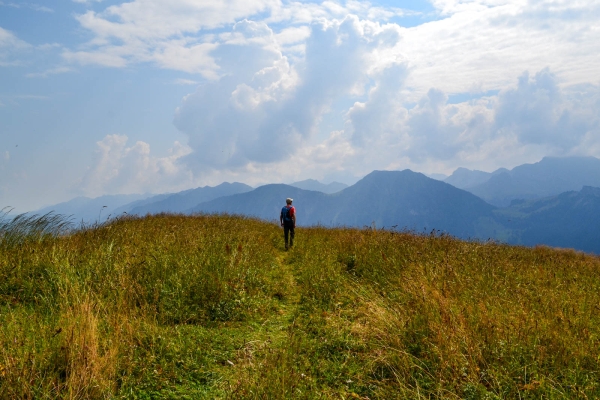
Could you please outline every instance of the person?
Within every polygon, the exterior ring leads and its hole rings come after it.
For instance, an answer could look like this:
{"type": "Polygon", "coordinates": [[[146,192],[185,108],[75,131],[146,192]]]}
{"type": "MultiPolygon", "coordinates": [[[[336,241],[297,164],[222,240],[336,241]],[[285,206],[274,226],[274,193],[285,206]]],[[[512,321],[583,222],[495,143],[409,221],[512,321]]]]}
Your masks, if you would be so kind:
{"type": "Polygon", "coordinates": [[[283,207],[280,214],[280,221],[281,225],[284,229],[285,250],[288,250],[288,248],[292,247],[293,245],[295,233],[296,217],[296,212],[295,207],[292,206],[293,199],[287,197],[286,202],[286,206],[283,207]],[[288,235],[289,237],[289,247],[288,246],[288,235]]]}

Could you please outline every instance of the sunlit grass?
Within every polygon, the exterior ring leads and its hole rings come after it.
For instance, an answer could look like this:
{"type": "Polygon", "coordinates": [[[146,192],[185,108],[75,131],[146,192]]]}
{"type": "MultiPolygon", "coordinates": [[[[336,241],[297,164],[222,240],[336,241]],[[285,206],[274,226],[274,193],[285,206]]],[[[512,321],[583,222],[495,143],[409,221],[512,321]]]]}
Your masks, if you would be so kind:
{"type": "Polygon", "coordinates": [[[244,217],[163,215],[141,218],[125,218],[74,230],[62,217],[46,216],[7,222],[0,227],[0,397],[5,398],[340,398],[422,399],[429,398],[596,398],[600,396],[600,259],[568,250],[514,247],[492,243],[464,242],[445,236],[371,230],[308,228],[298,230],[296,248],[285,253],[280,227],[244,217]]]}

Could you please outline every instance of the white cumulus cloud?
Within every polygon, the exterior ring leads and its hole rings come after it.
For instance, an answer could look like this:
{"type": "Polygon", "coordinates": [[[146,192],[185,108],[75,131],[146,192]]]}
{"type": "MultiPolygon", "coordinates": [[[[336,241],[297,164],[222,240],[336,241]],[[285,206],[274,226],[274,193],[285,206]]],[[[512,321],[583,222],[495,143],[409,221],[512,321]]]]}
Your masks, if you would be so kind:
{"type": "Polygon", "coordinates": [[[438,89],[431,89],[411,108],[401,101],[402,95],[377,97],[377,86],[367,102],[355,104],[348,113],[347,128],[356,143],[358,133],[359,145],[364,139],[359,133],[367,132],[366,138],[372,141],[372,148],[368,158],[378,157],[384,160],[393,160],[392,152],[396,153],[401,163],[392,161],[389,167],[396,168],[405,167],[426,168],[427,164],[445,160],[447,166],[486,165],[487,169],[538,160],[543,156],[590,155],[599,157],[598,145],[600,141],[600,88],[595,85],[560,87],[556,76],[548,69],[543,69],[532,76],[525,71],[512,86],[493,96],[484,96],[457,104],[449,103],[448,94],[438,89]]]}
{"type": "Polygon", "coordinates": [[[600,12],[600,1],[594,0],[587,2],[559,2],[551,0],[530,1],[504,0],[475,0],[471,1],[451,0],[436,0],[433,4],[447,17],[445,18],[403,30],[401,42],[397,45],[397,51],[405,55],[410,61],[413,72],[407,85],[415,89],[418,98],[434,86],[448,93],[468,92],[474,85],[486,90],[505,88],[512,84],[513,78],[525,70],[538,71],[547,66],[559,76],[563,84],[573,84],[587,82],[597,83],[600,78],[596,68],[600,63],[600,52],[598,48],[600,41],[600,30],[596,28],[600,12]]]}
{"type": "Polygon", "coordinates": [[[253,162],[274,162],[287,158],[316,135],[320,122],[325,114],[329,113],[334,102],[347,96],[362,96],[370,76],[364,72],[374,68],[373,53],[394,43],[388,43],[390,28],[364,22],[355,17],[348,17],[343,20],[312,24],[310,35],[306,42],[306,53],[304,62],[293,65],[277,48],[273,33],[266,24],[246,21],[236,24],[227,44],[221,46],[217,52],[224,75],[219,81],[200,86],[196,92],[186,97],[176,113],[175,122],[177,127],[189,136],[189,144],[194,151],[187,159],[196,169],[217,168],[239,168],[253,162]]]}
{"type": "Polygon", "coordinates": [[[191,183],[191,175],[187,173],[185,167],[180,164],[180,159],[189,153],[189,147],[176,142],[166,157],[157,157],[152,155],[148,144],[140,140],[128,148],[128,136],[120,135],[108,135],[98,143],[93,163],[80,183],[80,190],[87,195],[93,197],[109,193],[118,193],[127,194],[149,192],[162,192],[187,188],[191,183]]]}
{"type": "MultiPolygon", "coordinates": [[[[80,24],[94,36],[89,42],[63,52],[67,62],[123,67],[143,63],[193,75],[174,83],[194,85],[196,90],[185,97],[175,112],[174,124],[188,137],[188,153],[177,158],[178,172],[210,181],[226,177],[246,177],[254,182],[282,177],[282,169],[294,177],[326,170],[358,176],[377,168],[411,168],[428,172],[448,172],[461,165],[485,169],[538,160],[545,155],[583,154],[600,156],[598,141],[600,38],[600,0],[584,2],[559,0],[432,0],[436,19],[411,27],[403,27],[392,18],[411,15],[410,10],[376,7],[362,1],[303,2],[271,0],[217,2],[177,0],[136,0],[106,7],[102,12],[89,11],[76,17],[80,24]],[[463,96],[471,100],[456,101],[463,96]]],[[[143,146],[123,147],[119,160],[144,154],[143,146]]],[[[119,149],[118,140],[110,148],[119,149]]]]}

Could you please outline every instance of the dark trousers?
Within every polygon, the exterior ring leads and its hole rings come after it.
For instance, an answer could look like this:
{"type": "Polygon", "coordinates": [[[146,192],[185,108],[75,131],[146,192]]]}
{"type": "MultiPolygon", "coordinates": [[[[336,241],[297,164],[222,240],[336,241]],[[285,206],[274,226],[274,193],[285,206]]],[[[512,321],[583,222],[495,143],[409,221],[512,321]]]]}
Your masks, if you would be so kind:
{"type": "Polygon", "coordinates": [[[285,247],[287,250],[288,246],[288,236],[289,238],[289,247],[292,247],[293,245],[294,238],[295,234],[295,229],[293,223],[292,224],[284,223],[284,233],[285,247]]]}

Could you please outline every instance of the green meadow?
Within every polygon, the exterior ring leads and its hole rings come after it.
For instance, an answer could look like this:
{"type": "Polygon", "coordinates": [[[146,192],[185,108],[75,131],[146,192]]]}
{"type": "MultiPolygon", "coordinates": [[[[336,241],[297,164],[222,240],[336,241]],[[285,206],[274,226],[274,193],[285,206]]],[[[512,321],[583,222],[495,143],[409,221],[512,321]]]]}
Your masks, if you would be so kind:
{"type": "Polygon", "coordinates": [[[284,252],[281,227],[273,224],[237,216],[205,216],[160,215],[141,218],[124,218],[67,232],[60,218],[31,219],[0,225],[0,398],[5,399],[204,399],[600,399],[600,258],[568,250],[516,247],[496,243],[468,242],[437,234],[317,227],[296,229],[296,248],[284,252]]]}

